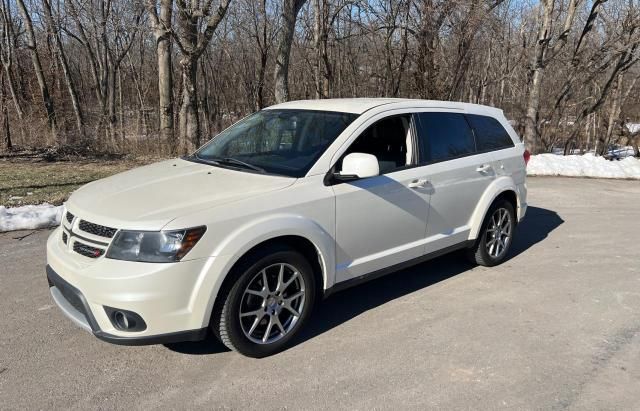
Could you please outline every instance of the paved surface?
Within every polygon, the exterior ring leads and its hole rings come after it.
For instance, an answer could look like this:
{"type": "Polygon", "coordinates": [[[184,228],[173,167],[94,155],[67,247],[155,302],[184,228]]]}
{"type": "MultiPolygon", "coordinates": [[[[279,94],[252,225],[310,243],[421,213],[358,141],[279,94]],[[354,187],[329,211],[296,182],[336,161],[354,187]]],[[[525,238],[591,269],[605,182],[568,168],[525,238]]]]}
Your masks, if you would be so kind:
{"type": "Polygon", "coordinates": [[[13,239],[30,232],[0,234],[0,409],[100,408],[105,409],[155,408],[296,409],[320,408],[381,409],[453,408],[458,409],[640,409],[640,182],[552,178],[536,178],[529,181],[531,207],[528,216],[518,230],[511,259],[499,267],[488,269],[467,265],[457,256],[447,256],[338,294],[321,305],[304,337],[290,350],[270,358],[255,361],[227,351],[212,339],[205,342],[170,346],[124,347],[109,345],[74,327],[52,304],[44,275],[46,231],[35,232],[21,240],[13,239]]]}

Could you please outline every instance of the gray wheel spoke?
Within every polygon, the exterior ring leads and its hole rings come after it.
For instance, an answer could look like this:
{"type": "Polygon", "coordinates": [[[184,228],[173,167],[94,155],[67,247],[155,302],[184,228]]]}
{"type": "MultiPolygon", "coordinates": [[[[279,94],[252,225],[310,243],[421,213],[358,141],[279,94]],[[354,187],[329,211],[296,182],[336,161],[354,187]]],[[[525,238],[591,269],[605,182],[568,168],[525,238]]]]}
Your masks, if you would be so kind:
{"type": "Polygon", "coordinates": [[[263,283],[264,284],[264,288],[268,294],[270,292],[266,270],[263,270],[261,271],[263,283]]]}
{"type": "Polygon", "coordinates": [[[264,314],[264,310],[262,309],[258,309],[258,310],[242,313],[241,312],[240,317],[255,316],[259,316],[264,314]]]}
{"type": "Polygon", "coordinates": [[[265,333],[262,339],[262,342],[265,343],[267,342],[269,338],[274,324],[273,320],[273,316],[270,316],[269,321],[269,322],[265,331],[265,333]]]}
{"type": "Polygon", "coordinates": [[[294,316],[299,317],[300,315],[301,314],[290,305],[292,304],[286,304],[282,307],[284,308],[291,312],[294,316]]]}
{"type": "Polygon", "coordinates": [[[264,287],[262,290],[258,291],[250,289],[248,289],[244,292],[247,294],[249,294],[261,297],[264,299],[267,297],[267,291],[264,287]]]}
{"type": "Polygon", "coordinates": [[[273,320],[275,325],[279,328],[281,333],[283,334],[287,333],[286,332],[283,326],[280,321],[279,317],[276,315],[275,314],[272,318],[273,320]]]}
{"type": "Polygon", "coordinates": [[[279,292],[283,292],[282,291],[284,272],[285,267],[284,264],[281,264],[279,269],[277,285],[275,291],[279,292]]]}
{"type": "Polygon", "coordinates": [[[284,299],[285,303],[287,304],[291,304],[291,302],[300,297],[304,295],[304,291],[299,291],[293,295],[284,299]]]}
{"type": "Polygon", "coordinates": [[[287,282],[285,282],[281,291],[282,291],[286,290],[291,283],[299,276],[299,274],[296,270],[296,272],[294,272],[287,282]]]}
{"type": "Polygon", "coordinates": [[[257,315],[248,332],[249,335],[252,335],[255,330],[264,316],[264,313],[261,314],[263,315],[257,315]]]}

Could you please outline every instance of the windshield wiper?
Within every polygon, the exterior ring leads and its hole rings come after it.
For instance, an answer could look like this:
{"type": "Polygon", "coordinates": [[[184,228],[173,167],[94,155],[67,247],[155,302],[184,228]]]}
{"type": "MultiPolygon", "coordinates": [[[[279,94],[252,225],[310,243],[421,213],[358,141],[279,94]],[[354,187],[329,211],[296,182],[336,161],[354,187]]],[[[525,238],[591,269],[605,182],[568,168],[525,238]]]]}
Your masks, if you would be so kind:
{"type": "Polygon", "coordinates": [[[210,159],[205,159],[200,157],[196,155],[189,155],[187,156],[181,157],[186,160],[200,163],[205,164],[218,166],[220,165],[219,161],[210,159]]]}
{"type": "Polygon", "coordinates": [[[249,169],[263,173],[266,173],[265,169],[232,157],[227,157],[223,158],[216,158],[212,160],[218,163],[223,164],[230,164],[242,166],[249,169]]]}

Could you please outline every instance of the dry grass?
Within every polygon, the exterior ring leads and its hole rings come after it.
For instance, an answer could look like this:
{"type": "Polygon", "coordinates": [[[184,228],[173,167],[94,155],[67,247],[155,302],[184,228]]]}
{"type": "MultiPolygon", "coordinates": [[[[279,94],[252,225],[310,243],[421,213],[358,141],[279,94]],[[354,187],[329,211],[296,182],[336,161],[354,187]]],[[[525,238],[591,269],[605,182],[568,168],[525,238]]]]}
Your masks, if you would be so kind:
{"type": "Polygon", "coordinates": [[[58,205],[62,204],[74,190],[89,182],[133,168],[159,160],[155,158],[141,158],[143,159],[109,160],[79,160],[52,162],[21,160],[8,160],[0,161],[0,205],[11,207],[30,204],[48,203],[58,205]]]}

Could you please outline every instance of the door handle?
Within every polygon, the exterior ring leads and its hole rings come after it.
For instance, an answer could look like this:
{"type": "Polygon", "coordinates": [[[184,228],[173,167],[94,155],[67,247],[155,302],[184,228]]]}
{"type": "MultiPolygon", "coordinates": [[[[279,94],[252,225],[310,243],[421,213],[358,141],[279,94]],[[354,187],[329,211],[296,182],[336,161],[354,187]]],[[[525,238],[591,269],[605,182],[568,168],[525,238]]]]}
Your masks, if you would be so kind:
{"type": "Polygon", "coordinates": [[[481,173],[487,172],[488,171],[492,169],[492,166],[489,164],[484,164],[480,166],[475,170],[481,173]]]}
{"type": "Polygon", "coordinates": [[[428,182],[428,180],[426,179],[418,179],[409,183],[408,186],[410,188],[423,188],[428,182]]]}

